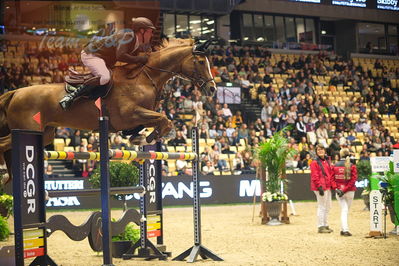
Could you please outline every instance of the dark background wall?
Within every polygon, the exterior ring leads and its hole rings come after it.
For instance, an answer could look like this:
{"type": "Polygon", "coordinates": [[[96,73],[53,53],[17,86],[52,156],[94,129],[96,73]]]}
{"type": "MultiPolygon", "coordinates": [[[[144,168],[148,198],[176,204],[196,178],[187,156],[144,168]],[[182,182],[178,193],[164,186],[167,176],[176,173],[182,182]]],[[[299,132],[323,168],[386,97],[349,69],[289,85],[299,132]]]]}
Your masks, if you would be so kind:
{"type": "Polygon", "coordinates": [[[336,32],[336,50],[337,54],[343,55],[348,57],[349,59],[349,54],[355,52],[356,52],[357,46],[357,42],[356,40],[357,36],[356,29],[356,24],[354,21],[348,20],[344,20],[340,21],[336,21],[335,24],[336,32]]]}
{"type": "Polygon", "coordinates": [[[297,15],[306,16],[312,16],[325,18],[346,19],[350,18],[354,20],[374,21],[381,23],[399,23],[399,12],[387,11],[365,8],[361,8],[341,6],[334,6],[322,4],[316,4],[293,2],[286,0],[245,0],[247,1],[235,7],[235,10],[239,10],[254,11],[276,13],[297,15]]]}

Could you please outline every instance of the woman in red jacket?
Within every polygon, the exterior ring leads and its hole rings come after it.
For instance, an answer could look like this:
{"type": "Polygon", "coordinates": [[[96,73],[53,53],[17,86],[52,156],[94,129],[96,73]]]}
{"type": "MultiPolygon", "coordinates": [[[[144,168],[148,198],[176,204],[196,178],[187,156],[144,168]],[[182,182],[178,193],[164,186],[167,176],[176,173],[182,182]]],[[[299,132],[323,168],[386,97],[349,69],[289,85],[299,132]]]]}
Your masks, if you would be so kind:
{"type": "Polygon", "coordinates": [[[357,169],[355,165],[350,162],[349,152],[345,151],[342,155],[342,158],[347,158],[339,160],[334,166],[334,175],[333,186],[336,190],[336,197],[340,205],[341,209],[341,236],[349,236],[353,235],[349,232],[348,221],[348,215],[349,209],[353,200],[356,189],[355,183],[357,179],[357,169]]]}
{"type": "Polygon", "coordinates": [[[311,189],[315,194],[317,199],[318,207],[317,211],[318,223],[318,233],[331,233],[333,230],[330,229],[328,225],[328,214],[331,207],[331,194],[333,178],[333,169],[330,164],[326,155],[325,147],[319,144],[316,148],[317,159],[313,161],[310,166],[311,174],[311,189]]]}

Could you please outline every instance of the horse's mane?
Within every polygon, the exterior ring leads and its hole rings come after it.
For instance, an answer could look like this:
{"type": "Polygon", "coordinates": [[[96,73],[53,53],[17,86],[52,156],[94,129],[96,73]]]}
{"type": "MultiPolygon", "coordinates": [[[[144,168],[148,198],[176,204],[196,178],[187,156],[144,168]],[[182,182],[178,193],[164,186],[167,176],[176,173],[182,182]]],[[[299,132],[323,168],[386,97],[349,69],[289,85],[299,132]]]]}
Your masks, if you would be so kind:
{"type": "MultiPolygon", "coordinates": [[[[177,39],[169,39],[171,40],[164,39],[157,45],[153,47],[153,52],[149,55],[152,56],[156,56],[154,55],[162,52],[165,52],[170,49],[184,47],[191,47],[195,44],[193,39],[181,39],[175,38],[177,39]]],[[[138,76],[139,72],[141,72],[142,68],[138,65],[126,64],[121,67],[127,71],[130,78],[134,78],[138,76]]]]}
{"type": "Polygon", "coordinates": [[[166,40],[168,39],[163,39],[159,44],[153,47],[153,50],[156,51],[160,51],[172,48],[180,47],[193,46],[194,44],[194,40],[192,39],[181,39],[175,38],[177,39],[172,39],[166,40]]]}

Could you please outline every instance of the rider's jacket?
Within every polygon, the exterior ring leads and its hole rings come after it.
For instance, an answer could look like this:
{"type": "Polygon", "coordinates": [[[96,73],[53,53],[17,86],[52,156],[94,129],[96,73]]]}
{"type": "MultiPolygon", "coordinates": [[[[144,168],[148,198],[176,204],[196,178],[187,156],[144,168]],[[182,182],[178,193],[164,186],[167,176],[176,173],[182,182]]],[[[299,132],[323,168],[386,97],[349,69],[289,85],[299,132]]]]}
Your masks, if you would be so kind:
{"type": "Polygon", "coordinates": [[[103,59],[108,67],[113,67],[117,61],[125,61],[118,58],[121,54],[126,53],[133,55],[137,52],[139,47],[139,43],[133,31],[128,31],[124,32],[120,31],[109,36],[103,38],[99,38],[93,39],[83,48],[84,52],[88,54],[93,54],[103,59]]]}

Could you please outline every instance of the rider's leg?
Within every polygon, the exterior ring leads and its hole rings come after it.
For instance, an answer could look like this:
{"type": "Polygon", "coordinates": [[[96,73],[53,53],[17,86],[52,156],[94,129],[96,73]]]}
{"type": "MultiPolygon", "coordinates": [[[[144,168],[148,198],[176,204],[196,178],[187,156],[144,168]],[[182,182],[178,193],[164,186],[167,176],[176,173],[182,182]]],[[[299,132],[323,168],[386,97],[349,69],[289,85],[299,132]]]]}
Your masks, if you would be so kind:
{"type": "Polygon", "coordinates": [[[87,93],[94,88],[100,85],[100,81],[101,77],[97,76],[88,80],[82,85],[76,88],[76,90],[66,95],[61,99],[59,103],[61,107],[65,110],[68,109],[73,102],[76,98],[83,95],[87,93]]]}
{"type": "Polygon", "coordinates": [[[111,79],[110,72],[107,67],[105,62],[103,59],[92,54],[87,54],[83,51],[82,50],[81,57],[82,63],[87,67],[94,76],[98,76],[101,77],[100,80],[100,85],[104,85],[108,83],[111,79]]]}
{"type": "Polygon", "coordinates": [[[90,71],[95,77],[86,81],[83,85],[78,87],[75,91],[63,97],[60,102],[61,107],[65,110],[69,107],[76,98],[84,94],[94,88],[100,85],[104,85],[108,83],[111,79],[109,71],[104,60],[92,54],[86,54],[83,50],[81,54],[81,59],[83,63],[90,71]]]}

